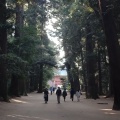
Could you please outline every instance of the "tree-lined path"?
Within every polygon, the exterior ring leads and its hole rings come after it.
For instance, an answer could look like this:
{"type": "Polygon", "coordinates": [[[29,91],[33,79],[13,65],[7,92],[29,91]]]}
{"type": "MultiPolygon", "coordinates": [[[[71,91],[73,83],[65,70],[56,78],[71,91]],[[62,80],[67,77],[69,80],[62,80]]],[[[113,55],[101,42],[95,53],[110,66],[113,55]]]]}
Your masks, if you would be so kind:
{"type": "Polygon", "coordinates": [[[89,119],[96,120],[119,120],[120,118],[120,112],[111,110],[113,102],[111,99],[106,99],[102,98],[97,100],[89,99],[85,99],[85,96],[83,95],[82,94],[80,102],[77,102],[76,97],[75,100],[72,102],[69,98],[69,94],[67,97],[66,102],[63,101],[63,97],[61,100],[61,104],[57,104],[56,96],[55,94],[51,95],[49,95],[49,100],[48,104],[44,104],[43,95],[44,94],[33,93],[32,94],[28,94],[28,96],[26,97],[16,98],[11,100],[11,103],[8,103],[0,102],[0,120],[91,120],[89,119]]]}

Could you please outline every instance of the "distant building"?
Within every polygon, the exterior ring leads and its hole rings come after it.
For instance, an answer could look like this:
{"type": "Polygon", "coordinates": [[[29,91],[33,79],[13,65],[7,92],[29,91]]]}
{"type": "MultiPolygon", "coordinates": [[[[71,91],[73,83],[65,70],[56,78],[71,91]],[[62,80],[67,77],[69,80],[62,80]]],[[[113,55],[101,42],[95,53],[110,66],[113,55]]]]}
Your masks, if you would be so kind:
{"type": "Polygon", "coordinates": [[[66,79],[66,76],[64,75],[57,75],[53,77],[54,84],[56,88],[59,87],[61,88],[63,86],[64,82],[65,81],[61,80],[61,78],[64,79],[66,79]]]}
{"type": "Polygon", "coordinates": [[[62,87],[62,85],[61,76],[59,75],[57,75],[53,77],[53,79],[55,87],[62,87]]]}
{"type": "Polygon", "coordinates": [[[63,85],[63,80],[61,80],[61,78],[65,78],[66,80],[67,75],[66,70],[58,70],[58,73],[52,78],[53,79],[48,81],[48,85],[51,87],[57,87],[55,88],[60,87],[60,89],[63,85]]]}

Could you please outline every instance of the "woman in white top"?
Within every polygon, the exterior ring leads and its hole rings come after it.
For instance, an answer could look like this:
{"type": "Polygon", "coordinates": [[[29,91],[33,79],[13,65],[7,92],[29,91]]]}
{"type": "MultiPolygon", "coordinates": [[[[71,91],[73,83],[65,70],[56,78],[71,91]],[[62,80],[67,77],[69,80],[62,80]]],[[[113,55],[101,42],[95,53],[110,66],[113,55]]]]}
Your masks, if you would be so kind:
{"type": "Polygon", "coordinates": [[[80,91],[81,90],[77,90],[76,93],[77,100],[79,103],[80,99],[80,94],[81,96],[80,91]]]}

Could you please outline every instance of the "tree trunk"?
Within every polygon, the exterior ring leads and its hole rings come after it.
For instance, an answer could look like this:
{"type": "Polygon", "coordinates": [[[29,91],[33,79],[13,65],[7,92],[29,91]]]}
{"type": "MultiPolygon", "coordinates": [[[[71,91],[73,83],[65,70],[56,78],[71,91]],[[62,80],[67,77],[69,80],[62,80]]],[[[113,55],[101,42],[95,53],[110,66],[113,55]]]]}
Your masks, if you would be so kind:
{"type": "MultiPolygon", "coordinates": [[[[7,51],[7,34],[6,19],[6,0],[1,0],[0,3],[0,55],[4,57],[6,57],[2,55],[6,55],[7,51]]],[[[8,101],[8,97],[7,84],[7,79],[6,66],[7,68],[6,64],[7,64],[5,59],[2,59],[1,63],[0,64],[0,93],[1,91],[0,95],[1,94],[0,96],[3,97],[4,101],[8,101]]]]}
{"type": "Polygon", "coordinates": [[[106,37],[106,41],[108,50],[109,60],[110,68],[110,72],[113,84],[114,94],[114,100],[113,109],[116,110],[120,110],[120,74],[119,76],[120,72],[120,59],[119,55],[120,55],[119,45],[118,41],[116,28],[112,14],[112,10],[111,5],[108,0],[99,0],[99,5],[101,13],[103,19],[104,29],[106,37]]]}
{"type": "MultiPolygon", "coordinates": [[[[98,74],[99,78],[98,76],[99,85],[98,88],[99,86],[98,92],[99,90],[99,95],[103,95],[102,86],[102,79],[101,66],[101,52],[99,48],[98,49],[98,72],[99,76],[98,74]]],[[[98,44],[98,46],[99,46],[99,45],[98,44]]]]}
{"type": "Polygon", "coordinates": [[[39,81],[38,85],[39,83],[38,93],[42,93],[44,91],[42,90],[43,84],[43,64],[40,64],[40,74],[39,81]]]}
{"type": "MultiPolygon", "coordinates": [[[[15,36],[17,43],[19,47],[17,53],[19,57],[21,56],[20,45],[20,41],[22,36],[23,22],[23,4],[21,3],[16,2],[16,16],[15,31],[15,36]]],[[[14,89],[11,91],[15,91],[13,90],[17,91],[14,93],[14,92],[11,94],[18,96],[20,96],[20,85],[19,84],[23,82],[20,82],[20,79],[17,79],[20,77],[16,75],[13,75],[12,81],[14,81],[14,83],[11,82],[11,86],[15,86],[11,89],[14,89]]],[[[22,86],[22,87],[26,88],[25,85],[27,84],[23,84],[22,86]]],[[[26,81],[24,79],[24,82],[23,83],[26,81]]],[[[24,90],[26,91],[25,88],[24,90]]]]}
{"type": "MultiPolygon", "coordinates": [[[[15,30],[15,37],[16,39],[20,39],[21,35],[22,36],[23,22],[23,6],[22,2],[21,4],[17,2],[16,5],[16,17],[15,30]]],[[[18,42],[19,44],[19,41],[18,42]]]]}
{"type": "Polygon", "coordinates": [[[67,69],[68,82],[69,81],[72,89],[73,88],[74,88],[73,75],[72,77],[71,67],[68,61],[67,63],[66,61],[65,65],[67,69]]]}
{"type": "MultiPolygon", "coordinates": [[[[86,94],[87,92],[87,85],[86,76],[85,65],[84,60],[82,46],[81,49],[81,53],[80,51],[81,55],[81,59],[82,65],[83,77],[83,83],[86,94]]],[[[87,95],[86,96],[87,98],[87,95]]]]}
{"type": "Polygon", "coordinates": [[[75,91],[80,90],[80,85],[79,78],[79,74],[73,74],[74,76],[74,89],[75,91]]]}
{"type": "Polygon", "coordinates": [[[18,76],[14,75],[12,75],[10,89],[10,96],[15,96],[20,97],[19,88],[19,81],[18,76]]]}
{"type": "MultiPolygon", "coordinates": [[[[72,71],[72,76],[73,80],[74,88],[75,91],[80,90],[80,84],[79,77],[79,73],[78,66],[77,68],[74,62],[72,64],[72,68],[71,73],[72,71]]],[[[71,60],[71,62],[72,62],[72,61],[71,60]]]]}
{"type": "Polygon", "coordinates": [[[88,87],[87,91],[88,89],[87,94],[87,98],[91,98],[95,99],[98,98],[97,87],[97,83],[95,81],[95,64],[96,66],[95,56],[93,54],[93,50],[94,48],[92,38],[91,29],[89,23],[87,23],[86,31],[87,35],[86,40],[86,56],[87,54],[86,60],[87,72],[88,86],[86,87],[88,87]]]}

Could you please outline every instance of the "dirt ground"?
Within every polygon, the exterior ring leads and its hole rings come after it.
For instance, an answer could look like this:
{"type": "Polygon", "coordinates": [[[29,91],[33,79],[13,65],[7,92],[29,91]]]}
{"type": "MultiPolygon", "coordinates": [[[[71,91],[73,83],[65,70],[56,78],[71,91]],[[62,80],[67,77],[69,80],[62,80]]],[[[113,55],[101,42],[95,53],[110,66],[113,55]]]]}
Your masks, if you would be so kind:
{"type": "Polygon", "coordinates": [[[23,96],[19,98],[17,98],[11,99],[11,102],[9,103],[4,102],[0,102],[0,120],[120,120],[120,111],[114,111],[111,109],[113,104],[113,100],[109,98],[105,99],[106,98],[96,99],[98,100],[89,99],[85,99],[85,95],[81,95],[81,97],[80,102],[77,102],[76,95],[73,103],[71,100],[69,94],[68,95],[66,101],[67,102],[64,102],[62,96],[61,99],[61,103],[59,104],[57,103],[56,96],[55,94],[51,95],[49,95],[49,99],[48,104],[46,104],[44,103],[43,94],[39,94],[35,92],[33,93],[27,95],[29,96],[23,96]]]}

